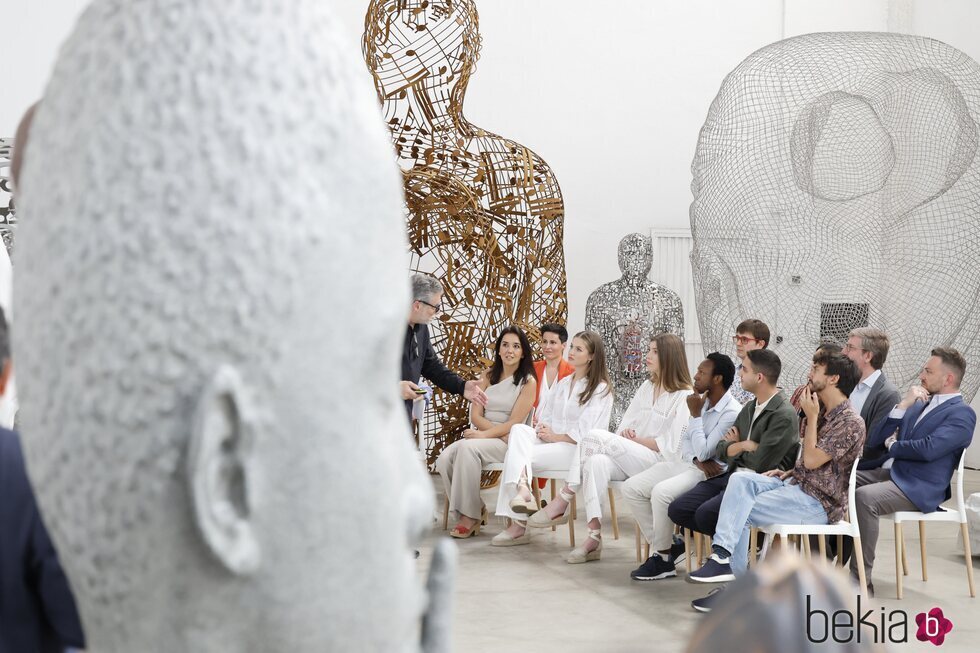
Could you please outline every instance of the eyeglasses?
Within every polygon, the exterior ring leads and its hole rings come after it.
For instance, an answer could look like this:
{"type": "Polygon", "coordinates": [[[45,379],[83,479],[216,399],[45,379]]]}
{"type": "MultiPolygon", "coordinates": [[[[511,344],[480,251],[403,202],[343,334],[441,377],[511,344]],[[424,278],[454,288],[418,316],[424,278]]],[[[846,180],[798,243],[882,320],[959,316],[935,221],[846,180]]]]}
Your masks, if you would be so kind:
{"type": "Polygon", "coordinates": [[[737,335],[733,335],[732,340],[734,344],[747,344],[751,342],[757,342],[758,339],[746,336],[737,335]]]}
{"type": "Polygon", "coordinates": [[[432,304],[420,299],[416,300],[423,304],[433,309],[437,315],[442,313],[441,304],[437,305],[432,304]]]}
{"type": "Polygon", "coordinates": [[[844,352],[855,351],[866,351],[865,349],[851,345],[850,343],[846,343],[842,348],[843,353],[844,352]]]}

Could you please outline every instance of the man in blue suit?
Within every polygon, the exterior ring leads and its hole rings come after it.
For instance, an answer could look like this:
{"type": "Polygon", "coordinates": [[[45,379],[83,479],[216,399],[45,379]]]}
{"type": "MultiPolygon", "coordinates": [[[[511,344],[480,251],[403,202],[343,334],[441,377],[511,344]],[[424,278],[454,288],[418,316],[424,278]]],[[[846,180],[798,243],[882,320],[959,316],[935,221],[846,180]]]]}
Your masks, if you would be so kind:
{"type": "MultiPolygon", "coordinates": [[[[865,461],[857,476],[856,506],[869,591],[873,596],[873,586],[870,582],[879,530],[878,517],[900,511],[934,512],[950,495],[950,480],[963,451],[971,442],[976,422],[976,413],[964,402],[959,389],[967,365],[963,357],[956,349],[941,347],[933,350],[920,375],[921,386],[913,386],[885,419],[879,423],[868,438],[867,447],[885,446],[887,453],[876,461],[865,461]]],[[[851,576],[857,580],[857,560],[851,557],[851,576]]]]}

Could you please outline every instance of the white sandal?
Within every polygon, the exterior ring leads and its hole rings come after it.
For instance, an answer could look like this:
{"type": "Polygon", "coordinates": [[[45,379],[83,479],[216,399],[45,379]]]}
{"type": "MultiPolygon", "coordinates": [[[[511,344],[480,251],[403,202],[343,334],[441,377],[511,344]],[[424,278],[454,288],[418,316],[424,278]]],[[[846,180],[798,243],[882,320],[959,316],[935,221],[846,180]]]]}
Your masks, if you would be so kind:
{"type": "Polygon", "coordinates": [[[587,537],[598,542],[598,546],[594,550],[586,551],[583,545],[572,550],[566,558],[566,562],[570,564],[576,564],[585,563],[591,561],[596,561],[600,559],[602,547],[601,531],[589,529],[587,537]]]}
{"type": "Polygon", "coordinates": [[[529,531],[525,525],[524,535],[518,536],[512,536],[505,530],[499,533],[491,539],[491,546],[504,547],[516,546],[518,545],[529,544],[531,539],[529,531]]]}
{"type": "Polygon", "coordinates": [[[565,524],[569,521],[571,503],[574,498],[574,493],[567,493],[564,487],[559,492],[560,496],[568,505],[562,515],[554,518],[549,518],[543,509],[533,514],[528,520],[527,526],[537,528],[545,528],[553,526],[565,524]]]}

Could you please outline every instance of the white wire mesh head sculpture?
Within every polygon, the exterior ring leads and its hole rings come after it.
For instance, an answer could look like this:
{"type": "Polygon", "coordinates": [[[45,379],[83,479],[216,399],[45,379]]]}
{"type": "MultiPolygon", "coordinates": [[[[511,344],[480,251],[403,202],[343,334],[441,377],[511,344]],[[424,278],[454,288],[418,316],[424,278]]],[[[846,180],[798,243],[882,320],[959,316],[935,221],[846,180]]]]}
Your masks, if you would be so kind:
{"type": "MultiPolygon", "coordinates": [[[[788,387],[803,378],[813,350],[824,338],[843,341],[851,328],[867,325],[885,329],[892,341],[887,370],[896,384],[907,385],[916,378],[924,353],[939,345],[953,346],[970,356],[980,329],[980,311],[974,306],[980,282],[980,167],[977,162],[980,66],[961,52],[937,40],[896,34],[828,33],[796,37],[767,46],[747,58],[725,80],[702,128],[693,164],[692,253],[699,318],[706,350],[728,347],[735,324],[748,315],[769,323],[774,337],[769,346],[782,358],[788,387]]],[[[965,378],[964,393],[971,398],[980,383],[976,369],[965,378]]]]}
{"type": "Polygon", "coordinates": [[[22,386],[22,423],[29,469],[47,523],[75,591],[92,651],[418,651],[418,623],[427,602],[411,550],[431,522],[431,487],[415,455],[397,391],[398,355],[408,297],[400,179],[375,100],[351,45],[341,38],[329,5],[319,0],[143,0],[95,0],[63,47],[27,142],[17,198],[24,213],[41,217],[18,233],[15,354],[22,386]]]}

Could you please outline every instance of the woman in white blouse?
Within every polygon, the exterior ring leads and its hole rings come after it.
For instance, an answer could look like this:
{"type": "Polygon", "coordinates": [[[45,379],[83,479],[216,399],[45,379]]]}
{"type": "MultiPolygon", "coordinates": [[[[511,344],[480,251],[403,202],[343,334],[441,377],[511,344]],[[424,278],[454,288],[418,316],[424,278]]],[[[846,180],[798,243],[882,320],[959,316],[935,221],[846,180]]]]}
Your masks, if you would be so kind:
{"type": "Polygon", "coordinates": [[[536,470],[567,469],[576,453],[576,444],[579,438],[594,429],[608,426],[613,404],[612,386],[608,376],[605,354],[601,338],[595,332],[583,331],[572,338],[567,360],[576,371],[560,381],[554,390],[538,408],[538,420],[534,428],[518,424],[511,428],[498,499],[496,515],[512,518],[512,525],[492,539],[493,546],[511,546],[529,543],[530,536],[526,529],[526,517],[538,508],[529,489],[529,480],[536,470]]]}
{"type": "Polygon", "coordinates": [[[672,334],[660,334],[650,341],[646,362],[649,377],[633,397],[616,434],[602,429],[591,430],[578,439],[576,454],[571,462],[566,485],[557,498],[528,520],[528,527],[545,527],[567,521],[567,507],[575,492],[584,496],[589,537],[565,558],[568,563],[581,563],[599,559],[602,547],[601,534],[602,503],[607,494],[609,482],[625,480],[661,461],[679,461],[682,437],[690,415],[686,399],[694,390],[682,339],[672,334]]]}

